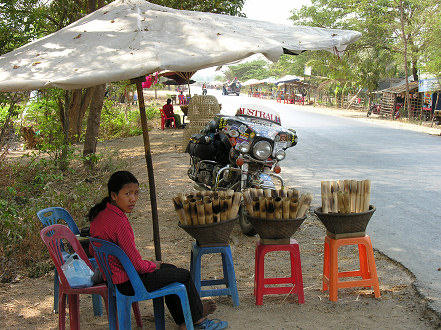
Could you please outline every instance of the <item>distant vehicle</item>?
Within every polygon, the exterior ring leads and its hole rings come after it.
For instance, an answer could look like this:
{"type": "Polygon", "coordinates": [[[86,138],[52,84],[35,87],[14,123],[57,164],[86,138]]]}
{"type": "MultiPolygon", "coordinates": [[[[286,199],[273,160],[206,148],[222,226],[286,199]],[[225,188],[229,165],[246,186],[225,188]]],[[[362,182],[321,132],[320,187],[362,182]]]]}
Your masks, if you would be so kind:
{"type": "Polygon", "coordinates": [[[236,81],[235,81],[230,84],[226,85],[223,86],[223,95],[227,95],[234,94],[238,96],[239,96],[240,92],[241,86],[240,82],[236,81]]]}

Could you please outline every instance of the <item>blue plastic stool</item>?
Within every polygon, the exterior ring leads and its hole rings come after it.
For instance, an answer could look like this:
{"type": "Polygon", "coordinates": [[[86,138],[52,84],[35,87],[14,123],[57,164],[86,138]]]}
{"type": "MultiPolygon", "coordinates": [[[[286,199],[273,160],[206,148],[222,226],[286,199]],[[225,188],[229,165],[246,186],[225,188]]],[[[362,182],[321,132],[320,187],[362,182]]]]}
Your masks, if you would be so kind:
{"type": "Polygon", "coordinates": [[[202,247],[194,243],[192,248],[191,255],[190,271],[192,279],[198,292],[201,297],[216,296],[220,296],[227,295],[232,297],[234,307],[239,306],[239,300],[235,274],[233,261],[230,246],[220,246],[202,247]],[[222,257],[222,262],[224,278],[215,280],[201,280],[201,258],[203,254],[211,254],[213,253],[220,253],[222,257]],[[226,288],[203,290],[200,288],[203,286],[212,286],[215,285],[226,285],[226,288]]]}

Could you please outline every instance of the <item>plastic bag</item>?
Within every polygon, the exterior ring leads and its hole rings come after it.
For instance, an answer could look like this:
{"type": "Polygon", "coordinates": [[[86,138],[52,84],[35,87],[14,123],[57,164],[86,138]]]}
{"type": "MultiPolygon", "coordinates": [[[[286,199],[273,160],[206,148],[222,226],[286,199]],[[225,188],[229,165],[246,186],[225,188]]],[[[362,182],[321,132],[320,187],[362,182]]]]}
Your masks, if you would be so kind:
{"type": "Polygon", "coordinates": [[[73,288],[80,288],[89,287],[93,285],[92,278],[93,272],[85,262],[75,253],[75,254],[70,255],[61,268],[69,284],[73,288]]]}

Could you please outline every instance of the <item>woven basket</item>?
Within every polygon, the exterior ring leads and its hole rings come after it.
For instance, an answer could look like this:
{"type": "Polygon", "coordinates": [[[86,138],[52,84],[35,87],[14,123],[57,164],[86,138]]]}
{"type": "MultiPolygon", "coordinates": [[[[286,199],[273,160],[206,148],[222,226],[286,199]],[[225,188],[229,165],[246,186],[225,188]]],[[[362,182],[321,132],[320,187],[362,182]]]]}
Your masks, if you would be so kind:
{"type": "Polygon", "coordinates": [[[247,215],[248,219],[253,226],[256,231],[262,239],[287,239],[291,237],[298,229],[306,218],[306,214],[303,218],[289,219],[282,219],[272,220],[259,218],[255,218],[247,215]]]}
{"type": "Polygon", "coordinates": [[[376,209],[373,205],[370,205],[368,211],[360,213],[350,213],[346,214],[334,213],[321,213],[321,207],[317,208],[314,212],[329,232],[333,234],[364,233],[368,224],[368,223],[376,209]]]}
{"type": "Polygon", "coordinates": [[[219,245],[228,245],[231,232],[234,226],[238,219],[238,217],[232,219],[215,223],[202,225],[183,225],[179,223],[178,225],[188,233],[192,237],[197,241],[198,245],[202,246],[219,245]]]}
{"type": "Polygon", "coordinates": [[[183,135],[182,147],[181,149],[184,153],[188,143],[191,136],[201,131],[206,125],[209,122],[218,114],[220,113],[220,106],[215,96],[209,95],[201,96],[203,95],[194,95],[191,99],[188,105],[188,111],[187,115],[189,122],[186,126],[183,135]]]}

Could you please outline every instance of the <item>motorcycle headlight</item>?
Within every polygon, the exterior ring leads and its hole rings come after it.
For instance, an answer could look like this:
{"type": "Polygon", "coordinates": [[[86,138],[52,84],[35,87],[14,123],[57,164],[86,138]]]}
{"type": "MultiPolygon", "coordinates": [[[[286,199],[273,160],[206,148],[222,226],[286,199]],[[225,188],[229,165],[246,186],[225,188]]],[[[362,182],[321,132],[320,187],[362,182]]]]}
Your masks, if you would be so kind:
{"type": "Polygon", "coordinates": [[[242,142],[239,147],[239,151],[243,153],[248,153],[250,149],[250,144],[247,142],[242,142]]]}
{"type": "Polygon", "coordinates": [[[286,155],[285,151],[281,149],[282,150],[278,150],[275,154],[276,159],[279,161],[283,160],[284,159],[286,155]]]}
{"type": "Polygon", "coordinates": [[[261,140],[263,141],[259,141],[254,145],[253,149],[253,153],[256,158],[260,160],[266,160],[271,154],[271,144],[267,141],[265,141],[261,140]]]}

